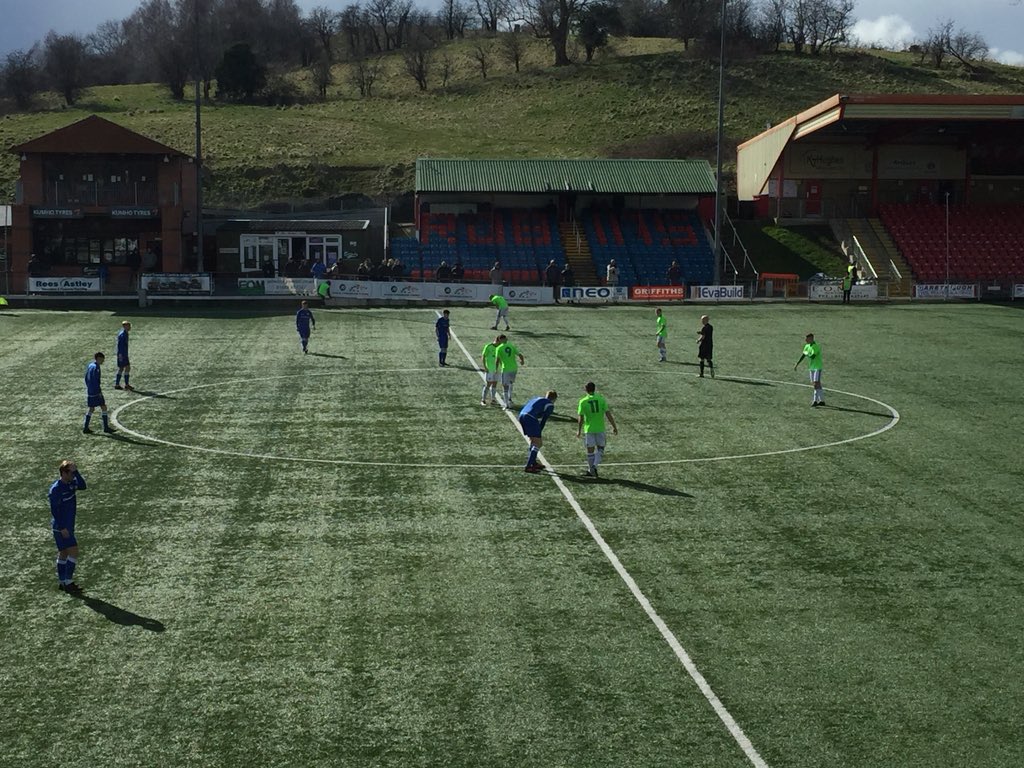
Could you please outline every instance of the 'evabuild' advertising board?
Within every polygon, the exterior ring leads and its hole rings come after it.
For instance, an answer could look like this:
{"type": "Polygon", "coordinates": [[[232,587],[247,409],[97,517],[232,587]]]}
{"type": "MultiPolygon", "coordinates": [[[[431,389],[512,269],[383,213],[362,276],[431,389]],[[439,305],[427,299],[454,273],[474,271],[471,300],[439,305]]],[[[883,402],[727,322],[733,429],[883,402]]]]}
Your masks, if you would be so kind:
{"type": "Polygon", "coordinates": [[[736,301],[744,299],[744,287],[741,285],[713,285],[709,286],[691,286],[691,299],[706,301],[736,301]]]}

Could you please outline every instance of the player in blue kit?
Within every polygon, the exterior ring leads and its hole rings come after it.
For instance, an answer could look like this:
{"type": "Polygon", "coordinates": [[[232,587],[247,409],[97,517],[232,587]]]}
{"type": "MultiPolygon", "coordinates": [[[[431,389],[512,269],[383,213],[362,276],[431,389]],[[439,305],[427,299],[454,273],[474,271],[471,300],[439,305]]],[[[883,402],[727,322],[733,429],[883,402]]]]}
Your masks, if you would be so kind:
{"type": "Polygon", "coordinates": [[[104,433],[114,433],[116,431],[109,426],[107,407],[101,388],[101,366],[105,359],[103,352],[97,352],[94,356],[94,360],[87,367],[84,378],[87,396],[87,412],[85,416],[82,431],[86,434],[92,433],[89,426],[92,415],[96,407],[100,407],[104,433]]]}
{"type": "Polygon", "coordinates": [[[439,354],[439,366],[443,367],[447,366],[446,359],[449,342],[451,336],[450,329],[450,311],[446,309],[436,321],[435,328],[438,342],[439,354]]]}
{"type": "Polygon", "coordinates": [[[59,478],[51,486],[48,493],[51,515],[51,526],[57,550],[56,567],[60,590],[72,594],[80,593],[82,589],[72,580],[77,563],[78,553],[77,540],[75,536],[75,522],[77,507],[76,491],[86,489],[86,482],[79,472],[75,463],[69,460],[64,460],[59,467],[59,478]]]}
{"type": "Polygon", "coordinates": [[[314,329],[316,324],[315,319],[311,311],[308,307],[308,301],[302,300],[300,309],[297,311],[295,319],[297,331],[300,338],[302,350],[304,354],[308,354],[308,344],[312,326],[314,329]]]}
{"type": "Polygon", "coordinates": [[[131,323],[128,321],[122,321],[122,329],[117,336],[117,365],[118,367],[115,379],[115,390],[121,390],[134,391],[133,387],[129,383],[130,371],[130,364],[128,351],[129,339],[129,333],[131,329],[131,323]],[[124,378],[124,387],[121,386],[122,373],[124,378]]]}
{"type": "Polygon", "coordinates": [[[549,390],[544,397],[534,397],[526,402],[519,413],[519,422],[525,436],[530,439],[530,447],[527,461],[524,470],[530,473],[542,472],[543,466],[538,463],[537,458],[542,445],[542,432],[546,422],[553,412],[555,402],[557,398],[557,391],[549,390]]]}

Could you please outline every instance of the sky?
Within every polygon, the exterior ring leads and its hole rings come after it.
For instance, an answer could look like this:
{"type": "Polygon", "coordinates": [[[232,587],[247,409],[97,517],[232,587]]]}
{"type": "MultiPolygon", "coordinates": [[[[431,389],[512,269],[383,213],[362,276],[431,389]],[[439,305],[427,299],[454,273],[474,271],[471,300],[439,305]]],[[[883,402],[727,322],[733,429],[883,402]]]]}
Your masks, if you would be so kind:
{"type": "MultiPolygon", "coordinates": [[[[856,0],[854,15],[858,21],[853,34],[863,44],[875,44],[898,49],[924,36],[941,21],[952,19],[956,28],[981,35],[990,47],[990,59],[1024,67],[1024,39],[1019,33],[1024,27],[1024,0],[973,0],[967,4],[959,0],[903,0],[897,4],[889,0],[856,0]]],[[[125,18],[140,4],[138,0],[0,0],[0,57],[11,50],[25,49],[44,37],[51,28],[62,33],[76,32],[87,34],[104,20],[125,18]]],[[[340,9],[353,0],[296,0],[304,12],[318,5],[340,9]]],[[[440,0],[415,0],[417,5],[436,9],[440,0]]]]}

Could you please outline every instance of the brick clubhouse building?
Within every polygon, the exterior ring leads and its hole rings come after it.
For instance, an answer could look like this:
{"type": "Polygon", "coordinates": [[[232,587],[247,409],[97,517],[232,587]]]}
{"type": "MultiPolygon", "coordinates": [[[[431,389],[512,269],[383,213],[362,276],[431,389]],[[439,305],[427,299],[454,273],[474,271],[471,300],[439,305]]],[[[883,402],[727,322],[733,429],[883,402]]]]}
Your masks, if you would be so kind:
{"type": "Polygon", "coordinates": [[[24,286],[30,271],[37,276],[83,276],[105,271],[110,288],[130,288],[140,268],[175,272],[190,271],[195,268],[196,197],[195,170],[191,156],[97,116],[92,116],[9,149],[20,156],[20,177],[12,213],[10,249],[12,288],[24,286]]]}

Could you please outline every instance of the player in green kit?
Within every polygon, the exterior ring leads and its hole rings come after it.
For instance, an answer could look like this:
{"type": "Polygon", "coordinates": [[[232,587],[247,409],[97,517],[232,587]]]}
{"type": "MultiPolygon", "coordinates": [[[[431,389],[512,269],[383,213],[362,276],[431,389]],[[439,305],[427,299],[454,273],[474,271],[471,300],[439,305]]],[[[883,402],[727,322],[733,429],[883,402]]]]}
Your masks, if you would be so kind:
{"type": "Polygon", "coordinates": [[[577,438],[583,436],[587,454],[588,469],[586,474],[596,479],[598,475],[598,466],[601,462],[606,444],[606,436],[605,417],[612,426],[613,434],[617,434],[617,425],[605,398],[596,392],[596,385],[589,381],[585,386],[586,396],[580,399],[577,407],[578,419],[577,438]]]}
{"type": "Polygon", "coordinates": [[[656,308],[656,341],[660,357],[659,362],[663,362],[667,361],[667,352],[666,348],[667,332],[667,324],[666,319],[663,315],[661,308],[656,308]]]}
{"type": "Polygon", "coordinates": [[[496,388],[499,376],[497,362],[497,350],[502,337],[498,336],[494,341],[486,344],[483,348],[481,360],[484,370],[485,381],[481,397],[481,406],[488,406],[488,395],[493,403],[497,402],[496,388]]]}
{"type": "Polygon", "coordinates": [[[822,368],[822,361],[820,345],[815,340],[813,334],[807,334],[801,356],[794,367],[794,371],[806,357],[810,379],[814,387],[811,407],[825,406],[821,382],[822,368]]]}
{"type": "Polygon", "coordinates": [[[489,297],[489,300],[497,309],[495,323],[490,329],[497,330],[499,322],[503,320],[505,324],[505,329],[507,332],[510,328],[508,317],[508,302],[502,295],[494,294],[489,297]]]}
{"type": "Polygon", "coordinates": [[[506,335],[502,334],[498,337],[499,345],[496,350],[497,363],[501,376],[504,398],[504,408],[508,409],[512,407],[513,386],[516,378],[519,364],[525,364],[524,357],[517,347],[509,341],[506,335]]]}

